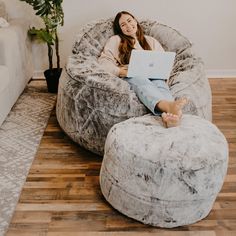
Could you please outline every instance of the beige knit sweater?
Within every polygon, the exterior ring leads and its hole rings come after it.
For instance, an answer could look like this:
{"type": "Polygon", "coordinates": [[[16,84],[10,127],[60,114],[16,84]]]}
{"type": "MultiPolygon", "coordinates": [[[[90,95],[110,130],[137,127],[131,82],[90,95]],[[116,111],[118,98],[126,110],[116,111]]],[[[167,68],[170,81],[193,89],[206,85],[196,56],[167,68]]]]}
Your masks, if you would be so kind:
{"type": "MultiPolygon", "coordinates": [[[[121,38],[117,35],[115,35],[108,39],[108,40],[98,60],[100,64],[104,69],[105,70],[117,76],[119,76],[120,68],[118,67],[122,65],[121,64],[119,57],[119,53],[118,49],[120,44],[121,38]]],[[[164,51],[164,50],[161,45],[157,40],[150,36],[145,36],[145,37],[152,50],[164,51]]],[[[138,41],[136,40],[134,47],[136,49],[142,49],[142,48],[138,41]]]]}

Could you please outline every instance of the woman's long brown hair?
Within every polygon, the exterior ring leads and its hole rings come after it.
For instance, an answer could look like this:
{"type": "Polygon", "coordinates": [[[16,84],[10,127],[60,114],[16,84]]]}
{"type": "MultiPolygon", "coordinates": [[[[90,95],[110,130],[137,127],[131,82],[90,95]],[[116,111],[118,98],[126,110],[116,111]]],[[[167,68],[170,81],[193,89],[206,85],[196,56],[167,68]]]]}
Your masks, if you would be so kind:
{"type": "Polygon", "coordinates": [[[115,34],[120,36],[121,40],[119,47],[119,57],[122,64],[129,64],[129,62],[131,54],[132,49],[134,49],[134,47],[135,41],[133,37],[125,35],[122,31],[119,24],[119,21],[122,15],[125,14],[129,15],[137,21],[137,34],[136,32],[137,39],[144,50],[151,50],[151,48],[144,36],[143,30],[142,29],[140,25],[133,15],[126,11],[122,11],[118,13],[117,14],[114,20],[113,25],[114,32],[115,34]]]}

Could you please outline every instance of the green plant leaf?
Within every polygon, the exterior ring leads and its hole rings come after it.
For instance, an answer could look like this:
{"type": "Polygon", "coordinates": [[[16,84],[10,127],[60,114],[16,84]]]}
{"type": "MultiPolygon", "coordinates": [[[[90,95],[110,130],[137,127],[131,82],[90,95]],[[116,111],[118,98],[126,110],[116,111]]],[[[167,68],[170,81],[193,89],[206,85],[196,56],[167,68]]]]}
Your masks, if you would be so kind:
{"type": "Polygon", "coordinates": [[[46,43],[50,45],[54,45],[54,37],[48,32],[44,29],[37,29],[33,27],[34,28],[31,28],[28,32],[29,34],[37,39],[41,40],[41,41],[46,43]]]}

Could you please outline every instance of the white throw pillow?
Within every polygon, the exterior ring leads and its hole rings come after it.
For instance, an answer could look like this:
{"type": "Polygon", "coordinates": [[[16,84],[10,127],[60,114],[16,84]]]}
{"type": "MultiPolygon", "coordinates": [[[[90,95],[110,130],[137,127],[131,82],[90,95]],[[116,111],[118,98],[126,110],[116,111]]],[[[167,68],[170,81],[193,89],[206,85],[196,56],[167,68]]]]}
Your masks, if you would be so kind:
{"type": "Polygon", "coordinates": [[[0,28],[8,27],[9,25],[9,24],[4,18],[0,17],[0,28]]]}

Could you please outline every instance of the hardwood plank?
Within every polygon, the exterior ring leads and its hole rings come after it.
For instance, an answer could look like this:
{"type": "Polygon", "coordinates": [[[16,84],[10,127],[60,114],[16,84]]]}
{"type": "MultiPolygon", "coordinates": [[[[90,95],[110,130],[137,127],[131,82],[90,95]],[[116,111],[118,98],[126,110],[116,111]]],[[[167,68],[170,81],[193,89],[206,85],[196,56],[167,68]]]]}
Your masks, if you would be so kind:
{"type": "Polygon", "coordinates": [[[8,231],[7,236],[20,235],[29,236],[33,235],[66,236],[78,235],[87,236],[101,236],[105,235],[112,236],[124,236],[128,235],[143,236],[150,235],[173,236],[231,236],[236,235],[236,78],[233,79],[209,79],[213,96],[212,110],[213,108],[213,122],[222,132],[225,136],[229,144],[229,159],[227,175],[220,193],[218,195],[211,212],[206,218],[194,224],[171,229],[163,229],[142,224],[121,214],[110,206],[105,200],[102,195],[99,184],[99,174],[102,158],[80,147],[68,138],[60,128],[57,122],[54,108],[36,156],[31,168],[22,192],[8,231]]]}

